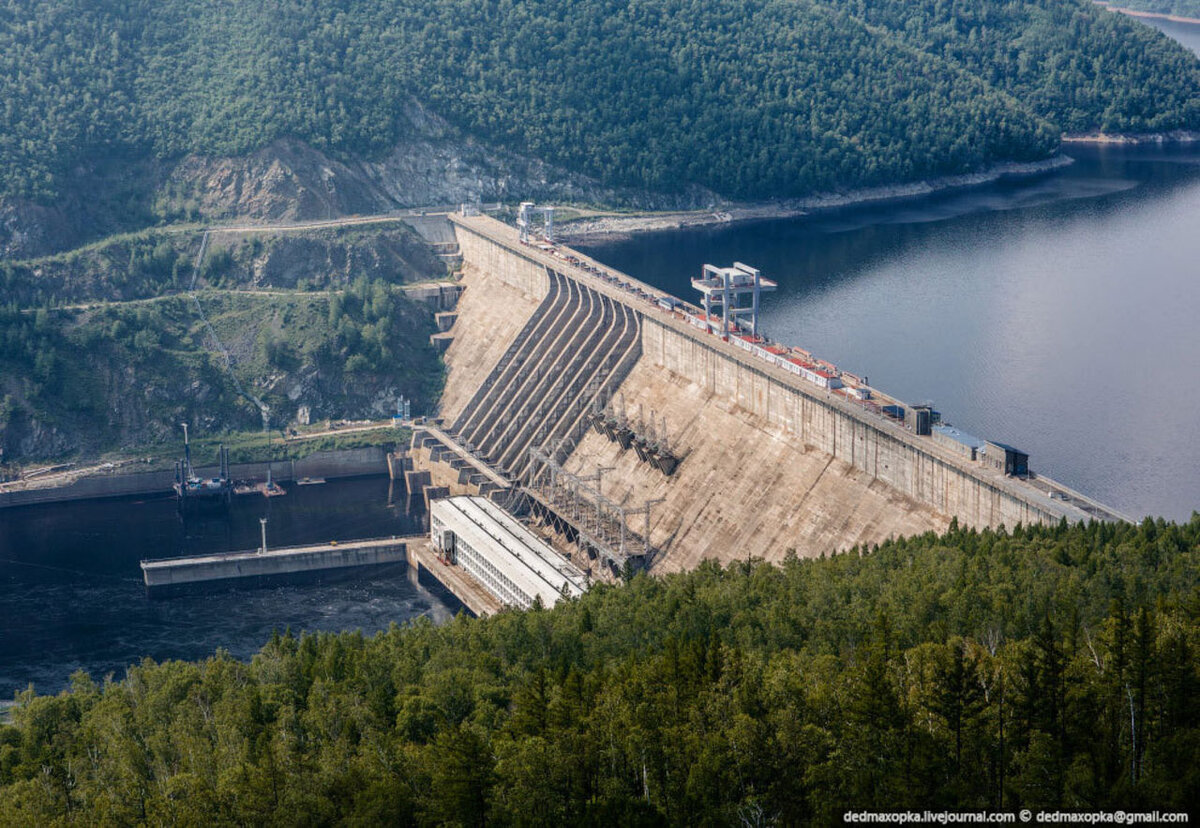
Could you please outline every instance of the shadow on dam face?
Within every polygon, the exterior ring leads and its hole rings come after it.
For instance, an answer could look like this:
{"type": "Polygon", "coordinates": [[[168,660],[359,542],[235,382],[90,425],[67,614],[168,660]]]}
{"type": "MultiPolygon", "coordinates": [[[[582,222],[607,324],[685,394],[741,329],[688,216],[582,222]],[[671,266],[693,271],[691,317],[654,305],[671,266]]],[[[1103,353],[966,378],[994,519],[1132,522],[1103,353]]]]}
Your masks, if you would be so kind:
{"type": "Polygon", "coordinates": [[[1052,500],[1032,487],[953,458],[926,439],[857,411],[828,392],[805,383],[659,311],[654,302],[583,271],[572,260],[595,265],[579,254],[560,247],[557,257],[517,242],[514,230],[486,217],[452,218],[464,261],[463,292],[446,360],[448,375],[440,414],[472,448],[519,477],[521,451],[558,439],[564,468],[582,479],[602,470],[603,495],[622,504],[661,501],[651,512],[650,540],[657,549],[655,570],[688,569],[707,557],[725,562],[755,557],[778,562],[790,551],[809,556],[876,544],[893,537],[947,529],[953,516],[964,526],[981,527],[1083,519],[1087,514],[1052,500]],[[593,430],[529,424],[558,403],[573,366],[586,363],[579,352],[607,339],[596,329],[617,326],[630,310],[637,316],[637,345],[627,366],[613,373],[608,399],[619,398],[626,412],[650,412],[670,435],[671,449],[684,459],[670,477],[640,460],[635,452],[593,430]],[[540,369],[542,382],[530,379],[540,369]]]}

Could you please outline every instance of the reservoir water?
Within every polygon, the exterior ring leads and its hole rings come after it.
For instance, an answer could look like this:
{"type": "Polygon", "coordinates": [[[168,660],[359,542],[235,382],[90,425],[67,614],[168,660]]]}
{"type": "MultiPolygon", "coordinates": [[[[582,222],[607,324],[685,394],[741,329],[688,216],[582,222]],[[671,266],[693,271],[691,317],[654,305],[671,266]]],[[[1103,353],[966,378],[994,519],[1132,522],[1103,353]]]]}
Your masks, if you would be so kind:
{"type": "MultiPolygon", "coordinates": [[[[1200,505],[1200,145],[1135,147],[1067,145],[1065,151],[1076,163],[1047,175],[894,203],[851,208],[792,219],[642,234],[626,240],[575,245],[604,262],[681,297],[695,299],[689,283],[705,263],[748,262],[779,282],[778,292],[765,296],[761,325],[771,339],[803,347],[911,403],[933,401],[948,421],[977,436],[1001,440],[1030,452],[1031,466],[1137,519],[1150,514],[1185,521],[1200,505]]],[[[1161,27],[1200,51],[1200,26],[1163,22],[1161,27]]]]}
{"type": "MultiPolygon", "coordinates": [[[[1127,513],[1187,519],[1200,497],[1200,148],[1069,148],[1077,163],[1051,175],[911,201],[848,210],[792,220],[651,235],[587,248],[598,258],[684,297],[702,262],[750,261],[781,283],[765,304],[764,329],[778,340],[804,346],[911,402],[933,399],[949,420],[973,432],[1017,444],[1031,452],[1033,465],[1127,513]]],[[[373,631],[423,615],[443,620],[450,610],[424,589],[410,585],[403,567],[332,577],[312,585],[148,601],[137,564],[141,558],[252,548],[259,544],[259,518],[268,513],[271,546],[418,532],[422,524],[391,491],[385,477],[292,488],[286,498],[238,498],[228,517],[181,520],[170,497],[78,503],[0,511],[0,703],[32,682],[40,692],[56,692],[79,667],[99,678],[142,659],[198,659],[223,648],[239,659],[252,655],[276,628],[373,631]]],[[[1200,26],[1155,22],[1167,33],[1200,52],[1200,26]]]]}

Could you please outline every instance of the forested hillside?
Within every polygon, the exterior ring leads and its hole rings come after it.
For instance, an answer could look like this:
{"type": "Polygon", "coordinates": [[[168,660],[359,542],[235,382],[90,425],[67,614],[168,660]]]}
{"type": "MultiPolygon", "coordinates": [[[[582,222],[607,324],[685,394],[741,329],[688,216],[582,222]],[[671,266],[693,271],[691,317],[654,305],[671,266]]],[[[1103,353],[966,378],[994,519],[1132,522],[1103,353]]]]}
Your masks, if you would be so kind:
{"type": "Polygon", "coordinates": [[[1098,525],[930,535],[887,543],[870,554],[787,562],[781,567],[746,563],[603,587],[557,607],[434,626],[425,621],[367,639],[359,634],[275,636],[248,665],[219,654],[203,663],[143,664],[117,683],[76,675],[72,690],[56,697],[21,696],[12,727],[0,727],[0,824],[434,824],[473,825],[834,824],[846,809],[1061,809],[1195,812],[1200,805],[1200,515],[1185,524],[1098,525]]]}
{"type": "Polygon", "coordinates": [[[214,234],[198,274],[192,269],[203,236],[199,231],[153,230],[111,237],[102,242],[55,255],[14,262],[0,262],[0,294],[6,302],[29,308],[146,299],[184,291],[195,279],[196,286],[238,289],[298,289],[302,291],[345,288],[359,278],[396,284],[442,279],[448,276],[447,268],[413,230],[400,223],[362,228],[347,227],[276,233],[214,234]]]}
{"type": "Polygon", "coordinates": [[[962,172],[1001,160],[1044,158],[1064,130],[1152,131],[1200,127],[1200,62],[1165,37],[1081,0],[993,0],[862,3],[857,0],[649,0],[632,4],[607,0],[436,0],[221,2],[214,0],[8,0],[0,9],[0,195],[54,202],[78,166],[153,156],[167,161],[191,153],[239,156],[287,136],[344,159],[382,154],[415,129],[412,104],[417,101],[466,135],[592,176],[607,184],[674,192],[694,184],[730,198],[764,198],[962,172]]]}
{"type": "Polygon", "coordinates": [[[201,318],[190,296],[172,295],[158,299],[75,309],[0,307],[0,448],[8,462],[25,463],[38,458],[77,459],[94,457],[101,452],[177,440],[178,422],[189,422],[201,435],[263,428],[258,401],[268,405],[273,426],[278,429],[295,421],[301,407],[315,420],[390,416],[401,394],[413,401],[415,411],[431,411],[441,390],[441,363],[427,338],[435,331],[431,312],[383,281],[370,282],[364,277],[347,289],[320,293],[276,292],[264,295],[237,290],[202,290],[197,297],[206,317],[201,318]]]}

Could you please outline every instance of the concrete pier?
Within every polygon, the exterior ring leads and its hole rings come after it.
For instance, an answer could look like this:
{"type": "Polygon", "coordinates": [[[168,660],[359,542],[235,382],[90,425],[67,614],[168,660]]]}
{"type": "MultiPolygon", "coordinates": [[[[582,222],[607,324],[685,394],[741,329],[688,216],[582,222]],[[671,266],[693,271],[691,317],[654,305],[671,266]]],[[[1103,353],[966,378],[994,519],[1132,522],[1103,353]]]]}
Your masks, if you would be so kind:
{"type": "Polygon", "coordinates": [[[429,543],[424,536],[349,541],[269,550],[265,553],[255,550],[190,557],[147,560],[140,562],[147,593],[152,597],[164,597],[194,590],[230,586],[254,587],[278,582],[281,578],[300,574],[408,562],[407,550],[410,545],[429,543]]]}
{"type": "Polygon", "coordinates": [[[437,557],[425,536],[407,544],[407,559],[411,574],[415,573],[418,584],[437,591],[441,590],[458,601],[469,613],[476,617],[494,614],[502,610],[502,604],[485,588],[460,567],[445,563],[437,557]]]}

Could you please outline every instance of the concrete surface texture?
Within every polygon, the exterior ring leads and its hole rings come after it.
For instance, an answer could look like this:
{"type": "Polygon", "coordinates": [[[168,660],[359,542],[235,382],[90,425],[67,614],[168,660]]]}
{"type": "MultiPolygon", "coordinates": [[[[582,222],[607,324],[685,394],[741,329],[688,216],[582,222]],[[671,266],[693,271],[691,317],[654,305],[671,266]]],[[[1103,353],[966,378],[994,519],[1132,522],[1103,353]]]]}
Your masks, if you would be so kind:
{"type": "Polygon", "coordinates": [[[272,576],[319,570],[339,569],[391,563],[406,562],[406,543],[425,543],[423,536],[404,538],[377,539],[274,549],[269,549],[265,554],[256,550],[191,557],[163,559],[140,562],[145,585],[152,589],[184,584],[272,576]]]}
{"type": "Polygon", "coordinates": [[[933,443],[877,416],[664,313],[643,295],[639,298],[563,262],[575,253],[561,249],[558,257],[517,243],[514,231],[490,219],[454,219],[476,301],[459,305],[453,366],[443,411],[458,417],[499,359],[501,348],[534,311],[533,298],[546,295],[549,268],[633,308],[641,318],[641,357],[616,389],[628,417],[654,414],[656,430],[665,416],[672,449],[684,459],[670,479],[596,431],[587,431],[566,462],[568,469],[584,477],[605,466],[603,494],[636,510],[647,499],[664,498],[652,513],[651,540],[661,550],[653,562],[656,570],[685,569],[708,557],[726,561],[754,556],[778,561],[791,549],[806,557],[909,534],[944,530],[954,515],[962,524],[976,527],[1087,519],[1081,507],[1054,501],[1033,486],[955,456],[933,443]]]}
{"type": "Polygon", "coordinates": [[[476,617],[497,614],[504,606],[486,588],[460,567],[446,564],[437,555],[428,538],[408,543],[406,552],[410,575],[417,583],[428,586],[436,585],[445,590],[476,617]]]}
{"type": "Polygon", "coordinates": [[[462,279],[463,291],[457,305],[458,320],[452,330],[454,338],[444,356],[447,373],[445,386],[440,405],[440,416],[447,422],[454,422],[538,306],[549,287],[548,278],[542,290],[530,280],[527,287],[536,292],[528,292],[494,275],[491,271],[471,261],[464,264],[462,279]]]}
{"type": "Polygon", "coordinates": [[[1063,516],[1072,521],[1088,519],[1088,514],[1076,506],[1055,502],[1031,485],[1010,479],[995,470],[967,460],[880,417],[867,414],[810,383],[790,377],[772,366],[758,365],[712,336],[699,335],[648,316],[643,326],[643,357],[695,382],[716,395],[730,400],[747,412],[763,418],[795,439],[848,463],[899,492],[973,527],[1059,522],[1063,516]]]}
{"type": "Polygon", "coordinates": [[[753,556],[778,562],[793,548],[800,556],[814,556],[900,536],[947,528],[949,517],[904,495],[848,464],[795,439],[779,426],[747,411],[728,398],[714,393],[643,358],[620,387],[626,408],[635,418],[640,404],[648,419],[651,408],[659,422],[665,417],[672,448],[685,458],[670,478],[599,433],[590,430],[567,462],[567,469],[583,476],[599,467],[613,467],[602,476],[604,495],[636,508],[648,499],[665,498],[651,512],[651,541],[660,550],[652,565],[657,572],[692,568],[706,557],[726,561],[753,556]]]}

